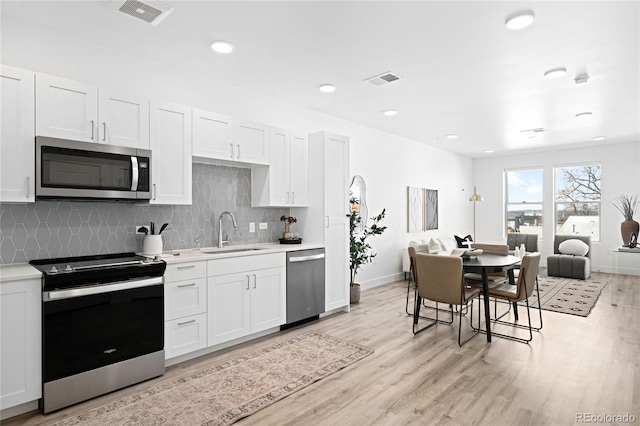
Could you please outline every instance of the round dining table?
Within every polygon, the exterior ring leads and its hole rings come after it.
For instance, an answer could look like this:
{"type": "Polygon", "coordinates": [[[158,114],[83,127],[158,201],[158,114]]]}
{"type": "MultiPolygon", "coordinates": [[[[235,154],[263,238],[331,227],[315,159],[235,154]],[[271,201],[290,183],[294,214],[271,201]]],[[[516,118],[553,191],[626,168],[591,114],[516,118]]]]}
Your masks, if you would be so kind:
{"type": "Polygon", "coordinates": [[[488,274],[500,272],[509,271],[509,278],[513,284],[513,268],[519,265],[521,261],[521,258],[511,255],[480,254],[476,256],[462,256],[464,273],[476,273],[482,275],[482,287],[483,293],[487,341],[491,343],[490,308],[488,293],[488,274]]]}

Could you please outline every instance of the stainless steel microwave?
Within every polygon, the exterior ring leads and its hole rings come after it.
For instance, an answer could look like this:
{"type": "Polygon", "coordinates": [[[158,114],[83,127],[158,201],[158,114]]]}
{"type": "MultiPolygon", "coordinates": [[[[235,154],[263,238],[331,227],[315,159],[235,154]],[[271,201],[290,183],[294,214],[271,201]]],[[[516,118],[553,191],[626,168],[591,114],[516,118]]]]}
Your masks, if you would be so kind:
{"type": "Polygon", "coordinates": [[[37,199],[77,199],[123,201],[148,201],[151,197],[151,151],[126,147],[36,136],[36,186],[35,193],[37,199]]]}

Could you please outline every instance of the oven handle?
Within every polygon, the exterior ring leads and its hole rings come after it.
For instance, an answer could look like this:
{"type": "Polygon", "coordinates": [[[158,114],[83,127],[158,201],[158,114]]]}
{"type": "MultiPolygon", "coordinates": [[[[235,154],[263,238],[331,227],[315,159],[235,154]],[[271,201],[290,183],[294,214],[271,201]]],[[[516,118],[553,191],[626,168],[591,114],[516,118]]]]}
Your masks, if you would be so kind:
{"type": "Polygon", "coordinates": [[[43,292],[43,302],[67,299],[84,296],[118,291],[146,287],[161,284],[164,282],[164,277],[156,277],[145,279],[119,282],[77,289],[59,290],[47,292],[43,292]]]}

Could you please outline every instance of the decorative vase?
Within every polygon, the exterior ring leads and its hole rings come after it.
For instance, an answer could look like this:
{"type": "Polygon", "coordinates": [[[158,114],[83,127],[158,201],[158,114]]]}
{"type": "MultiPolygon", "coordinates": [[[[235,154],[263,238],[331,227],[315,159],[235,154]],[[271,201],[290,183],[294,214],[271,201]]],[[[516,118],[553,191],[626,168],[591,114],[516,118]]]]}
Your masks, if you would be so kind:
{"type": "Polygon", "coordinates": [[[631,220],[626,220],[621,223],[621,234],[623,242],[623,247],[627,247],[629,242],[631,238],[631,234],[634,233],[638,234],[640,230],[640,225],[637,221],[631,220]]]}
{"type": "Polygon", "coordinates": [[[350,302],[351,304],[355,304],[359,303],[361,294],[361,289],[360,284],[354,283],[353,282],[350,286],[350,302]]]}
{"type": "Polygon", "coordinates": [[[290,232],[290,224],[285,222],[284,227],[283,239],[289,239],[291,235],[290,232]]]}

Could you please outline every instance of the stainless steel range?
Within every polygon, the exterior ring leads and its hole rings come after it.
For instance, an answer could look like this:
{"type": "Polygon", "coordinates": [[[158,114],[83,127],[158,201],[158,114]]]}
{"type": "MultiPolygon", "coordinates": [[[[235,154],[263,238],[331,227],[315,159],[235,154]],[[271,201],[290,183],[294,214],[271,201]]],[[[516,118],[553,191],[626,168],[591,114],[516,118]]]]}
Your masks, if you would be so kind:
{"type": "Polygon", "coordinates": [[[43,388],[42,409],[46,413],[164,374],[165,369],[164,344],[164,272],[167,266],[163,260],[147,258],[130,253],[36,260],[29,263],[42,272],[43,388]]]}

